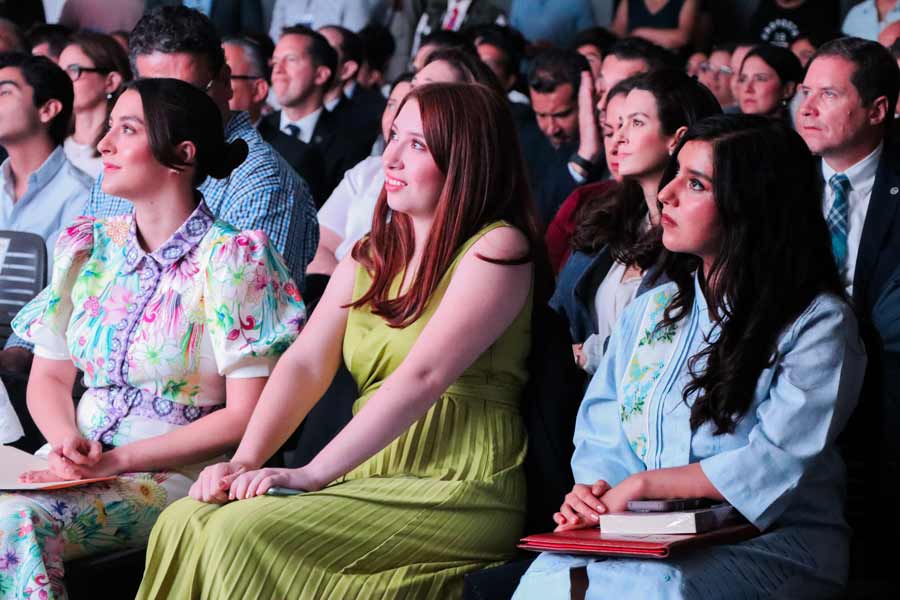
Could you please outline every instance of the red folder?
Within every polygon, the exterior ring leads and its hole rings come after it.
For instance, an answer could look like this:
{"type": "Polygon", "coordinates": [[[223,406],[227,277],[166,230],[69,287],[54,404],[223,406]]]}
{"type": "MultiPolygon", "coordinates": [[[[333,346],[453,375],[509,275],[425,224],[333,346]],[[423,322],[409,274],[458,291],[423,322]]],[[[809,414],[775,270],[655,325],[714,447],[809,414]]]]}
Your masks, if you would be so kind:
{"type": "Polygon", "coordinates": [[[749,539],[761,533],[753,525],[742,524],[723,528],[701,534],[621,535],[604,534],[597,528],[584,529],[534,535],[523,538],[518,547],[526,550],[589,555],[639,557],[652,558],[667,558],[672,553],[709,545],[733,543],[749,539]]]}

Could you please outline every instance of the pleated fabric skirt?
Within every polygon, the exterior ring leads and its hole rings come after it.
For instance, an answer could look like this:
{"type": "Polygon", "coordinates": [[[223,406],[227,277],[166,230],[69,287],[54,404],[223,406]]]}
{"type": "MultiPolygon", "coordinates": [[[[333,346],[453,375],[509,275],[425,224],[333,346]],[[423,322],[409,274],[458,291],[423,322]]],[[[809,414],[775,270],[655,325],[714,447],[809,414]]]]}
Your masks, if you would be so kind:
{"type": "Polygon", "coordinates": [[[260,497],[219,507],[185,499],[165,510],[152,531],[140,599],[375,599],[380,598],[449,599],[462,597],[464,574],[503,562],[513,557],[523,527],[526,490],[521,464],[527,444],[519,416],[505,406],[468,397],[447,395],[396,441],[342,479],[319,491],[291,497],[260,497]]]}

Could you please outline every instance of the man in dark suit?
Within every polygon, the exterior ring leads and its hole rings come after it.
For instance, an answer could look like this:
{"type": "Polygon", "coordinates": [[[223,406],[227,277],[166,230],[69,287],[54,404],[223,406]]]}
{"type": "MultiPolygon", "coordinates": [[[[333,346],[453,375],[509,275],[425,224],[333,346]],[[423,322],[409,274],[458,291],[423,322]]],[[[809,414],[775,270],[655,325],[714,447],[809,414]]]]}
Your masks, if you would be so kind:
{"type": "Polygon", "coordinates": [[[898,532],[898,440],[900,436],[900,356],[895,339],[891,351],[881,311],[899,309],[879,303],[900,262],[900,152],[887,141],[887,134],[900,90],[900,71],[889,51],[874,42],[853,38],[842,38],[822,45],[811,60],[800,91],[803,99],[797,118],[797,129],[813,153],[821,156],[824,187],[823,210],[831,232],[834,254],[858,316],[868,356],[866,377],[858,408],[841,440],[850,475],[848,516],[855,530],[854,567],[868,578],[887,577],[888,564],[878,549],[879,539],[894,537],[898,532]]]}
{"type": "MultiPolygon", "coordinates": [[[[244,36],[224,38],[223,45],[226,61],[231,71],[230,75],[233,94],[229,102],[229,108],[234,111],[246,111],[254,125],[259,127],[262,114],[270,88],[268,80],[269,74],[268,62],[270,55],[262,45],[253,39],[244,36]]],[[[322,205],[326,199],[325,166],[321,154],[299,139],[274,128],[262,136],[307,183],[317,207],[322,205]]]]}
{"type": "Polygon", "coordinates": [[[582,73],[587,73],[586,83],[589,88],[593,87],[588,63],[584,57],[572,50],[549,49],[542,52],[535,57],[528,75],[529,90],[535,120],[520,128],[523,150],[539,212],[545,225],[550,223],[559,207],[576,186],[597,179],[604,171],[602,147],[595,119],[593,102],[579,111],[579,91],[582,81],[582,73]]]}
{"type": "Polygon", "coordinates": [[[380,120],[387,101],[380,91],[362,87],[356,82],[360,67],[364,60],[365,47],[359,35],[343,27],[332,25],[319,28],[320,33],[326,38],[338,54],[338,76],[332,84],[331,89],[326,93],[325,106],[342,119],[345,130],[359,136],[361,145],[368,141],[368,150],[377,136],[380,128],[380,120]]]}
{"type": "Polygon", "coordinates": [[[304,26],[295,26],[284,29],[273,55],[272,88],[282,109],[263,118],[258,129],[266,141],[276,138],[279,131],[301,140],[308,145],[307,151],[319,153],[324,164],[324,185],[319,197],[326,199],[341,180],[345,171],[368,155],[368,148],[362,149],[362,145],[354,134],[343,129],[339,118],[324,107],[324,97],[337,71],[337,54],[323,35],[304,26]]]}
{"type": "MultiPolygon", "coordinates": [[[[212,0],[208,4],[208,11],[202,10],[211,21],[220,35],[224,37],[236,35],[241,32],[264,32],[262,9],[260,0],[212,0]]],[[[157,6],[175,6],[184,4],[181,0],[146,0],[144,10],[148,11],[157,6]]],[[[197,8],[197,2],[189,4],[193,8],[197,8]]]]}

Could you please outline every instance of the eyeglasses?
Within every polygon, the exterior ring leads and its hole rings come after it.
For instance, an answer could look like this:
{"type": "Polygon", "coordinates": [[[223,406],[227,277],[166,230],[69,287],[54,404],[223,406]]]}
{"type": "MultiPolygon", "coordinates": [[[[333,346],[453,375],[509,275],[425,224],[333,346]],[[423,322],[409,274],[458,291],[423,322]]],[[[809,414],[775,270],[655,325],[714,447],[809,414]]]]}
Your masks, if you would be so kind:
{"type": "Polygon", "coordinates": [[[263,79],[263,76],[249,75],[235,75],[233,74],[229,76],[231,80],[252,80],[263,79]]]}
{"type": "Polygon", "coordinates": [[[80,78],[81,74],[86,72],[106,74],[112,71],[108,69],[84,67],[77,64],[70,64],[65,67],[65,70],[72,81],[76,81],[80,78]]]}
{"type": "Polygon", "coordinates": [[[707,62],[702,62],[699,66],[699,71],[704,73],[711,72],[716,72],[720,74],[728,76],[733,74],[733,71],[730,67],[722,65],[723,66],[716,66],[711,64],[707,62]]]}

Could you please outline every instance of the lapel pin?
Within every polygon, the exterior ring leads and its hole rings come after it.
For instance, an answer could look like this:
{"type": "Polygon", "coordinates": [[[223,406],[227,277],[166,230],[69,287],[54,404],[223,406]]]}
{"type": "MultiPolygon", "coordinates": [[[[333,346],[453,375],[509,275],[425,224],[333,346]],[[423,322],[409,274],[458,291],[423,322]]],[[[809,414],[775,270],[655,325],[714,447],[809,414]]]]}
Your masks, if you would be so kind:
{"type": "Polygon", "coordinates": [[[899,192],[900,194],[900,188],[896,187],[892,187],[890,190],[890,194],[893,195],[897,195],[899,192]]]}

